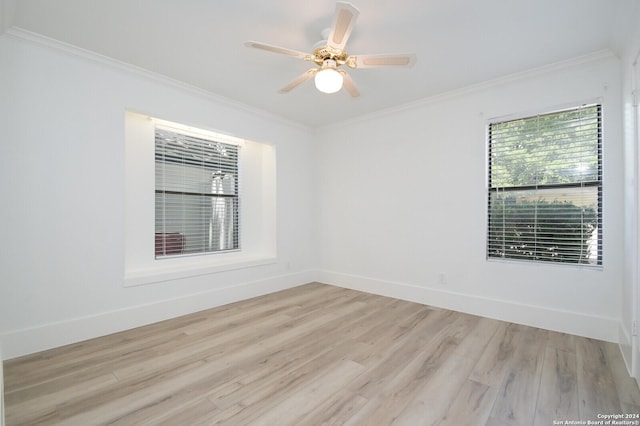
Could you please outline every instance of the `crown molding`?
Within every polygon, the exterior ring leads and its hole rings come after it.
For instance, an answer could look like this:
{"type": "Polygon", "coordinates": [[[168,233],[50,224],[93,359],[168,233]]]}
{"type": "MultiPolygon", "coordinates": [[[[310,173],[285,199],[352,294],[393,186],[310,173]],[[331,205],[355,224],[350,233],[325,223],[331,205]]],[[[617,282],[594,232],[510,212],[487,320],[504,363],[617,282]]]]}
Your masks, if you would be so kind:
{"type": "Polygon", "coordinates": [[[354,118],[331,124],[332,128],[339,125],[349,125],[358,123],[367,122],[408,110],[410,110],[487,90],[499,86],[535,77],[589,63],[611,58],[618,58],[613,50],[609,49],[604,49],[598,51],[519,72],[452,90],[393,107],[380,110],[354,118]]]}
{"type": "MultiPolygon", "coordinates": [[[[232,109],[258,116],[267,120],[308,132],[311,132],[312,128],[286,118],[226,97],[153,71],[124,62],[77,46],[14,26],[6,30],[5,35],[13,38],[49,48],[79,58],[130,74],[154,81],[163,85],[179,89],[192,95],[198,96],[232,109]]],[[[15,0],[0,0],[12,2],[15,0]]]]}
{"type": "MultiPolygon", "coordinates": [[[[251,106],[155,72],[48,37],[18,27],[14,26],[6,29],[5,34],[14,38],[27,41],[94,62],[154,81],[207,99],[213,102],[278,123],[312,133],[322,132],[324,128],[355,124],[378,119],[386,116],[482,91],[502,85],[609,58],[617,57],[614,51],[610,49],[606,49],[545,65],[452,90],[393,107],[383,109],[342,121],[331,123],[330,125],[308,126],[269,112],[259,108],[251,106]]],[[[2,5],[15,8],[15,0],[0,0],[2,5]]]]}

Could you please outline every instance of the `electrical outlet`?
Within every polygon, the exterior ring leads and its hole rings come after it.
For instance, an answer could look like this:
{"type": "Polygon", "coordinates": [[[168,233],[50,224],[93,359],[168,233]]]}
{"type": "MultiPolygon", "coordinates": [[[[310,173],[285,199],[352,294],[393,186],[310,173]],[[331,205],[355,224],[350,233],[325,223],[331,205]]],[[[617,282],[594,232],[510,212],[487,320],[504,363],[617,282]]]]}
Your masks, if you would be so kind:
{"type": "Polygon", "coordinates": [[[638,334],[638,329],[637,322],[635,319],[632,323],[632,334],[633,336],[637,336],[638,334]]]}
{"type": "Polygon", "coordinates": [[[444,272],[440,272],[438,275],[438,283],[441,285],[446,285],[446,277],[444,272]]]}

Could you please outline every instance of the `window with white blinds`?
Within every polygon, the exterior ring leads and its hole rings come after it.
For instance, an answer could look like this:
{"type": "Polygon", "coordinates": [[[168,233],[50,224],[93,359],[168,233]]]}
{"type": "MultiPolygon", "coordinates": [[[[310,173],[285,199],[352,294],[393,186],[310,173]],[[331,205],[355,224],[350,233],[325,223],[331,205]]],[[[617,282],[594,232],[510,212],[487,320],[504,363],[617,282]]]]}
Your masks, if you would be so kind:
{"type": "Polygon", "coordinates": [[[157,126],[155,132],[155,258],[236,250],[240,248],[239,237],[238,159],[239,146],[194,136],[157,126]]]}
{"type": "Polygon", "coordinates": [[[600,105],[586,105],[575,108],[520,119],[490,123],[488,131],[488,257],[598,266],[602,264],[602,121],[600,105]]]}

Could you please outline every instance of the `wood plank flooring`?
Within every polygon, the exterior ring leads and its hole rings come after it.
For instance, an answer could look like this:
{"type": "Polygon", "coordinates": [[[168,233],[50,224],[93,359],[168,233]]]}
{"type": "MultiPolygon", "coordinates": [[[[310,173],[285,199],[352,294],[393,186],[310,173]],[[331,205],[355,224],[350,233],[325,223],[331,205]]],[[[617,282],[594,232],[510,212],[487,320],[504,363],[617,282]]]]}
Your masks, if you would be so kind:
{"type": "Polygon", "coordinates": [[[640,414],[640,392],[635,382],[627,376],[618,347],[613,344],[469,315],[316,283],[12,360],[4,363],[6,425],[203,425],[218,424],[241,425],[552,425],[554,421],[598,420],[598,414],[640,414]]]}

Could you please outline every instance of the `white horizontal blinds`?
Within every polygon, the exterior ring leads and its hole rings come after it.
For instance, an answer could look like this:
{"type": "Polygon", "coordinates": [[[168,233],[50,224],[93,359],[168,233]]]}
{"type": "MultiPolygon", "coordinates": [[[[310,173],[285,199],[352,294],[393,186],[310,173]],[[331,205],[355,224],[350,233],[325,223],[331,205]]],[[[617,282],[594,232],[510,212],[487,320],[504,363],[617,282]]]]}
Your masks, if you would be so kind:
{"type": "Polygon", "coordinates": [[[160,127],[156,127],[155,134],[155,199],[156,257],[175,255],[227,251],[239,249],[238,146],[188,135],[160,127]]]}
{"type": "Polygon", "coordinates": [[[602,229],[601,105],[590,105],[537,116],[489,124],[488,257],[600,265],[602,261],[601,237],[602,229]]]}

